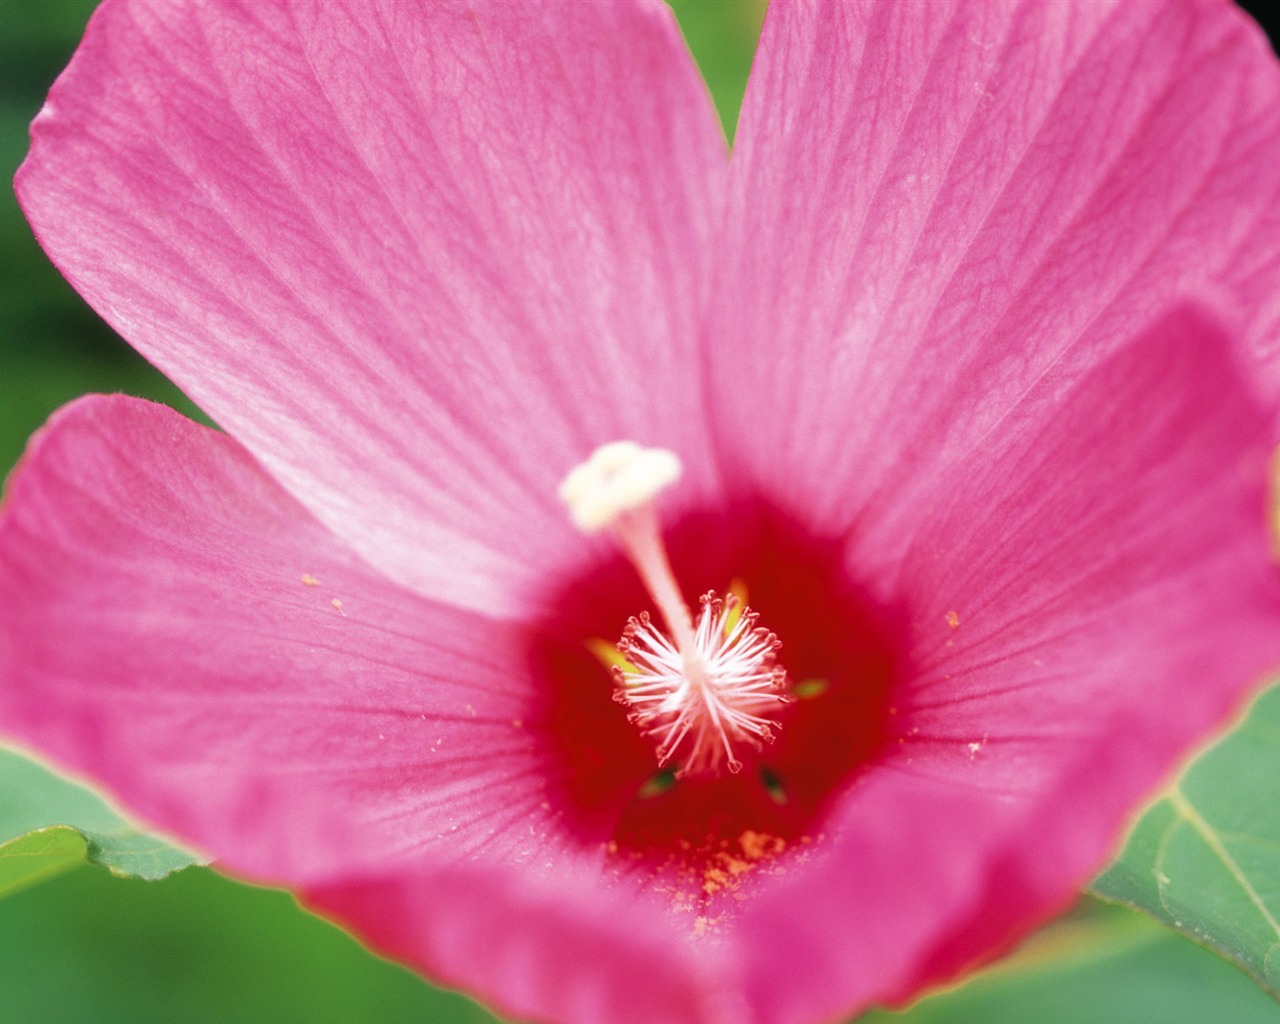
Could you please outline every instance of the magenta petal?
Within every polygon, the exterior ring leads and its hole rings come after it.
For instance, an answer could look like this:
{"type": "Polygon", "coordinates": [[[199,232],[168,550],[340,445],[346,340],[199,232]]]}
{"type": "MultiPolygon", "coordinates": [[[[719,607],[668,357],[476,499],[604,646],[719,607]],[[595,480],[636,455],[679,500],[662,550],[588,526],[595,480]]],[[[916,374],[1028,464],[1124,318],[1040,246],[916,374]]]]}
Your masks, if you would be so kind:
{"type": "Polygon", "coordinates": [[[601,887],[599,866],[558,857],[543,880],[469,866],[364,879],[302,894],[309,907],[354,927],[382,953],[409,964],[441,982],[481,994],[500,1011],[520,1020],[674,1022],[744,1021],[741,1001],[725,989],[724,949],[694,945],[672,928],[664,913],[631,894],[601,887]]]}
{"type": "Polygon", "coordinates": [[[957,458],[980,440],[1024,390],[1047,372],[1067,378],[1138,331],[1170,303],[1191,297],[1212,300],[1236,335],[1255,351],[1270,350],[1277,371],[1267,388],[1280,394],[1280,68],[1257,27],[1228,3],[777,3],[770,8],[735,147],[724,263],[714,293],[713,394],[722,430],[743,441],[731,454],[749,479],[801,472],[829,482],[807,505],[813,519],[836,529],[891,476],[957,458]]]}
{"type": "Polygon", "coordinates": [[[647,4],[263,3],[107,5],[37,123],[21,196],[42,239],[77,287],[232,432],[227,438],[130,399],[87,399],[54,418],[14,478],[0,525],[0,591],[21,596],[0,620],[0,723],[23,742],[104,783],[134,811],[251,876],[283,882],[382,950],[518,1014],[547,1019],[806,1024],[909,995],[1001,950],[1068,900],[1101,864],[1139,799],[1280,660],[1280,592],[1265,527],[1270,415],[1252,391],[1280,335],[1280,72],[1255,29],[1225,4],[774,4],[729,176],[709,106],[666,11],[647,4]],[[679,583],[699,594],[742,576],[759,614],[769,685],[817,683],[812,699],[782,702],[742,773],[666,779],[617,704],[591,641],[616,635],[648,598],[620,554],[576,537],[555,502],[556,482],[594,443],[623,436],[676,449],[688,478],[663,521],[679,583]]]}
{"type": "Polygon", "coordinates": [[[128,809],[242,874],[306,890],[317,908],[338,916],[389,953],[519,1012],[570,1020],[606,1020],[641,1012],[649,1019],[708,1020],[719,995],[716,951],[691,947],[685,920],[673,922],[665,899],[616,878],[599,844],[585,848],[557,830],[562,809],[548,804],[546,746],[538,721],[548,695],[533,688],[522,629],[436,604],[387,581],[350,552],[230,440],[157,405],[120,397],[89,397],[66,408],[39,434],[10,484],[0,528],[0,593],[21,595],[0,619],[0,717],[8,736],[101,783],[128,809]]]}
{"type": "Polygon", "coordinates": [[[536,604],[538,571],[579,544],[554,501],[558,479],[597,444],[623,436],[679,449],[703,489],[711,489],[695,343],[726,157],[720,126],[668,10],[648,3],[455,6],[364,2],[283,4],[263,1],[239,4],[104,4],[33,128],[33,150],[18,179],[22,203],[50,257],[107,320],[181,386],[319,518],[390,576],[436,596],[492,612],[536,604]]]}
{"type": "Polygon", "coordinates": [[[523,842],[528,818],[541,819],[541,793],[529,770],[534,739],[512,721],[528,715],[531,691],[519,664],[520,638],[511,627],[424,600],[372,571],[273,482],[234,442],[161,407],[125,398],[88,398],[63,410],[39,436],[10,483],[0,527],[0,591],[9,596],[0,625],[0,717],[8,734],[103,784],[141,817],[212,854],[237,871],[296,884],[447,848],[449,858],[483,843],[495,857],[523,842]]]}
{"type": "MultiPolygon", "coordinates": [[[[843,799],[828,828],[833,848],[826,859],[784,885],[743,918],[747,985],[767,1021],[795,1022],[826,1018],[873,999],[902,999],[995,953],[1060,907],[1103,865],[1133,807],[1205,731],[1220,723],[1280,662],[1280,586],[1267,559],[1266,504],[1267,420],[1245,394],[1221,333],[1194,311],[1182,311],[1162,319],[1064,394],[1047,378],[964,465],[934,481],[931,498],[907,506],[914,533],[886,587],[913,616],[909,677],[892,697],[895,740],[843,799]]],[[[874,579],[879,536],[854,537],[849,561],[874,579]]]]}

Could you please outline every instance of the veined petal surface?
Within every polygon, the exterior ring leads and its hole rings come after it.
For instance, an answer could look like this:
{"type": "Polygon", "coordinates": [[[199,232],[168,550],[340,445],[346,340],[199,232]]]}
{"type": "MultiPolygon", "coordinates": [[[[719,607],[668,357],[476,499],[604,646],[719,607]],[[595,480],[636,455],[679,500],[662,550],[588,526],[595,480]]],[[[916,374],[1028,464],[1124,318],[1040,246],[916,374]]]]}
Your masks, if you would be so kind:
{"type": "Polygon", "coordinates": [[[37,438],[9,485],[0,533],[0,590],[9,597],[0,626],[0,717],[7,733],[81,774],[98,779],[134,813],[254,877],[303,882],[405,859],[433,849],[448,860],[487,845],[501,858],[530,820],[543,820],[534,737],[518,726],[534,697],[520,661],[521,634],[511,626],[422,598],[373,571],[287,494],[236,443],[163,407],[131,399],[90,397],[62,410],[37,438]]]}
{"type": "Polygon", "coordinates": [[[1250,400],[1220,329],[1194,309],[1164,316],[1065,390],[1047,378],[1025,395],[1016,420],[988,439],[984,452],[936,478],[931,500],[910,506],[915,530],[897,566],[876,568],[877,537],[850,536],[849,567],[912,612],[909,666],[892,698],[891,737],[884,754],[862,771],[831,814],[831,855],[744,916],[743,933],[776,936],[792,954],[784,962],[768,941],[745,951],[747,986],[769,1022],[819,1020],[870,1000],[903,999],[997,952],[1072,898],[1118,842],[1125,817],[1204,732],[1223,722],[1280,662],[1280,584],[1270,563],[1265,522],[1268,417],[1250,400]],[[889,827],[904,807],[917,808],[912,823],[889,827]]]}
{"type": "MultiPolygon", "coordinates": [[[[1258,27],[1227,3],[960,3],[778,2],[769,11],[734,148],[727,222],[708,336],[712,398],[726,457],[740,474],[763,484],[798,473],[823,479],[827,486],[803,499],[807,516],[837,533],[865,508],[892,515],[898,494],[973,453],[1024,391],[1046,374],[1068,381],[1179,301],[1211,302],[1234,336],[1274,369],[1280,338],[1280,81],[1280,67],[1258,27]]],[[[1280,374],[1264,386],[1274,398],[1280,374]]]]}
{"type": "Polygon", "coordinates": [[[67,277],[112,325],[181,386],[319,518],[394,579],[461,604],[504,613],[537,605],[540,569],[565,562],[579,542],[555,502],[558,479],[598,444],[624,436],[678,449],[705,492],[716,487],[704,440],[697,334],[727,152],[708,97],[666,6],[647,2],[607,4],[155,3],[105,3],[33,128],[33,149],[18,178],[20,199],[43,245],[67,277]]]}
{"type": "Polygon", "coordinates": [[[51,98],[21,183],[24,202],[52,255],[106,316],[205,405],[244,447],[135,402],[94,400],[64,413],[34,446],[0,530],[2,585],[34,596],[0,635],[0,719],[28,743],[107,783],[131,808],[254,876],[287,882],[379,948],[522,1016],[562,1020],[658,1019],[803,1024],[911,993],[999,950],[1065,902],[1107,853],[1128,809],[1280,659],[1279,602],[1264,529],[1268,423],[1231,343],[1264,367],[1277,321],[1277,69],[1256,31],[1225,5],[778,3],[769,17],[721,216],[723,146],[667,15],[641,4],[107,6],[51,98]],[[909,616],[910,638],[891,690],[886,742],[821,796],[810,848],[724,895],[706,929],[649,874],[571,829],[573,791],[543,791],[580,741],[550,672],[528,671],[526,626],[556,622],[537,591],[567,594],[584,547],[553,503],[557,477],[595,443],[623,435],[677,449],[689,470],[674,510],[720,514],[741,496],[781,507],[788,524],[842,553],[850,587],[909,616]]]}
{"type": "Polygon", "coordinates": [[[618,872],[601,844],[583,844],[565,832],[546,786],[554,745],[544,732],[547,695],[530,671],[522,627],[429,600],[384,578],[341,543],[230,439],[157,405],[122,397],[88,397],[62,410],[38,436],[10,483],[0,534],[0,593],[13,596],[0,623],[0,717],[7,735],[100,784],[135,815],[213,855],[222,867],[255,880],[288,885],[389,953],[519,1013],[565,1020],[716,1018],[726,977],[716,949],[693,947],[687,919],[674,921],[664,898],[618,872]]]}

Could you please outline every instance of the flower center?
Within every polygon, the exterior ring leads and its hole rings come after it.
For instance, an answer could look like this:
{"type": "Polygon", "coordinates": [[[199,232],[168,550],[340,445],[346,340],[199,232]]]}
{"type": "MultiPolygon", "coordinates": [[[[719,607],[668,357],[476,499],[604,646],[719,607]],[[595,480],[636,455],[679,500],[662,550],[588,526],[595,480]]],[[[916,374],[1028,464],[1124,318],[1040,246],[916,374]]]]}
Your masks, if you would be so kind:
{"type": "Polygon", "coordinates": [[[575,522],[585,533],[609,529],[639,575],[667,626],[665,633],[656,626],[647,611],[631,617],[614,651],[605,655],[615,684],[614,700],[628,708],[628,719],[653,744],[659,767],[674,765],[676,778],[739,772],[743,766],[739,751],[760,750],[774,741],[782,709],[792,701],[785,670],[776,662],[780,642],[734,592],[721,599],[713,590],[702,597],[696,623],[682,597],[661,538],[654,502],[658,494],[680,477],[680,462],[673,452],[644,448],[630,442],[616,442],[601,447],[567,476],[559,491],[575,522]]]}

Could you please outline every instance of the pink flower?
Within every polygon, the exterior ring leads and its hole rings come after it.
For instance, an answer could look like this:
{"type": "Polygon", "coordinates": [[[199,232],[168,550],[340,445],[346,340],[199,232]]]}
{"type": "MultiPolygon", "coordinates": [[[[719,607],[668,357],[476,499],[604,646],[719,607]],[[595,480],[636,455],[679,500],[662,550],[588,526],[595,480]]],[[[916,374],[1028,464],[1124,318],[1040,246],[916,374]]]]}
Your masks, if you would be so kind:
{"type": "Polygon", "coordinates": [[[226,428],[222,435],[128,397],[82,399],[53,418],[10,483],[0,533],[0,721],[8,735],[99,781],[143,819],[215,855],[229,872],[288,885],[380,949],[516,1015],[563,1021],[809,1022],[911,994],[1001,950],[1063,905],[1103,862],[1137,801],[1280,660],[1280,598],[1266,552],[1265,477],[1280,320],[1280,74],[1258,30],[1225,4],[775,4],[769,15],[732,162],[669,12],[653,3],[419,6],[373,3],[108,4],[39,116],[18,192],[43,245],[84,297],[226,428]],[[662,532],[580,534],[557,498],[559,482],[599,444],[623,438],[676,452],[684,475],[657,503],[662,532]],[[668,629],[623,549],[670,563],[698,629],[696,596],[741,580],[763,633],[731,642],[720,618],[686,644],[677,599],[668,629]],[[733,727],[707,717],[731,662],[733,727]],[[655,638],[629,630],[622,659],[601,646],[650,609],[655,638]]]}

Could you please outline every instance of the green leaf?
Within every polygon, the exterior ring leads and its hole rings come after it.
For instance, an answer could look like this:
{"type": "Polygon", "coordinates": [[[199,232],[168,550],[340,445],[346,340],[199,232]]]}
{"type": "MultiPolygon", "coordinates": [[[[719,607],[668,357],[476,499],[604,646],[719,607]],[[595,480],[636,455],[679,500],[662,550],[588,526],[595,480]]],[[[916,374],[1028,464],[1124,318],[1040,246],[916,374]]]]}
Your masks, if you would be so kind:
{"type": "Polygon", "coordinates": [[[1092,885],[1097,895],[1141,909],[1238,963],[1273,995],[1280,995],[1280,802],[1277,798],[1277,783],[1280,778],[1280,686],[1274,686],[1260,696],[1239,726],[1192,761],[1172,786],[1137,820],[1117,861],[1092,885]]]}
{"type": "Polygon", "coordinates": [[[64,826],[56,826],[30,832],[0,845],[0,897],[55,876],[85,861],[88,845],[84,836],[74,829],[64,826]]]}
{"type": "Polygon", "coordinates": [[[303,911],[288,893],[242,885],[206,869],[192,868],[158,882],[114,878],[104,871],[76,870],[15,895],[0,905],[0,1021],[57,1024],[223,1024],[234,1022],[345,1024],[356,1022],[417,1022],[421,1024],[497,1024],[496,1019],[463,995],[431,988],[406,970],[373,955],[336,927],[303,911]]]}
{"type": "Polygon", "coordinates": [[[109,807],[99,796],[14,752],[0,748],[0,897],[86,862],[104,867],[114,874],[155,880],[202,860],[136,828],[109,807]]]}
{"type": "Polygon", "coordinates": [[[1130,1024],[1154,1020],[1166,1024],[1198,1024],[1221,1021],[1233,1024],[1270,1024],[1278,1019],[1276,1004],[1231,964],[1142,915],[1121,907],[1086,900],[1071,914],[1033,936],[1010,957],[977,974],[964,983],[931,995],[900,1012],[872,1011],[859,1024],[983,1024],[995,1021],[1034,1022],[1038,1024],[1130,1024]]]}
{"type": "Polygon", "coordinates": [[[671,5],[687,43],[703,75],[716,106],[727,137],[731,141],[735,134],[741,106],[767,4],[762,0],[740,3],[708,3],[704,0],[671,0],[671,5]]]}

